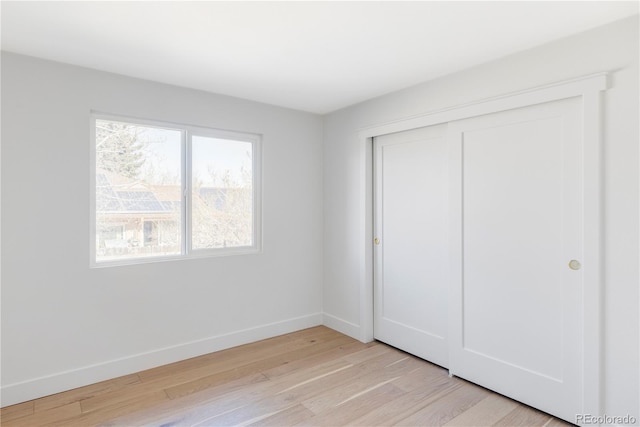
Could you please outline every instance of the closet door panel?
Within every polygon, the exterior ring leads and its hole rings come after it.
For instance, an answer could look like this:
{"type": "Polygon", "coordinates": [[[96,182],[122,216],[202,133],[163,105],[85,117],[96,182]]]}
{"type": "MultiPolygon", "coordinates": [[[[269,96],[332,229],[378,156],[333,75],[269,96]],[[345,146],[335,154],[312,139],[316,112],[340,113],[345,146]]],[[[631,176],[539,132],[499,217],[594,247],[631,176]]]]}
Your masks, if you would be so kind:
{"type": "Polygon", "coordinates": [[[451,157],[456,166],[452,172],[452,222],[453,272],[450,325],[451,329],[450,372],[571,421],[580,412],[582,359],[581,336],[582,272],[576,267],[582,258],[582,199],[581,166],[582,156],[578,100],[566,100],[493,114],[451,123],[449,138],[451,157]]]}
{"type": "Polygon", "coordinates": [[[447,196],[448,178],[446,166],[447,158],[445,126],[434,126],[383,136],[375,139],[375,201],[376,205],[375,224],[376,245],[374,246],[375,262],[374,307],[374,334],[375,338],[440,365],[447,366],[447,258],[448,254],[447,221],[448,200],[447,196]]]}

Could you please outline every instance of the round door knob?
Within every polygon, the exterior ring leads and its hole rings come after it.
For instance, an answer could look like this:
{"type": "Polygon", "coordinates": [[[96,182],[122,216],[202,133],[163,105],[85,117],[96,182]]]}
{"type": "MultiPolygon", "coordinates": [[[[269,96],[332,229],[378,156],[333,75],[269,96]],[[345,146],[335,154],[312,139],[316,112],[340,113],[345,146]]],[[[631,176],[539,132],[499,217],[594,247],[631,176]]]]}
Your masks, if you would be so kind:
{"type": "Polygon", "coordinates": [[[375,245],[379,245],[380,244],[380,240],[377,238],[375,238],[374,241],[375,245]]]}
{"type": "Polygon", "coordinates": [[[581,263],[577,260],[571,260],[568,265],[569,265],[569,268],[573,270],[580,270],[581,268],[581,263]]]}

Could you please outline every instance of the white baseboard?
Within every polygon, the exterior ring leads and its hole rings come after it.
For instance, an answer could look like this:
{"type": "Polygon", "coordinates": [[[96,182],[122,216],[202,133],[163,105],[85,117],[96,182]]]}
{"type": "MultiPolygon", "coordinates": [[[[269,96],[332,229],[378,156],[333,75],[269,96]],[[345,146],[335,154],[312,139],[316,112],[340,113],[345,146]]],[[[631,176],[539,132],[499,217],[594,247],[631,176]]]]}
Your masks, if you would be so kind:
{"type": "Polygon", "coordinates": [[[360,326],[340,318],[327,313],[323,313],[323,325],[328,327],[353,338],[357,340],[361,340],[361,330],[360,326]]]}
{"type": "Polygon", "coordinates": [[[100,363],[4,386],[1,389],[1,407],[18,403],[129,374],[209,353],[323,324],[323,317],[321,313],[309,315],[233,332],[173,346],[150,351],[100,363]]]}

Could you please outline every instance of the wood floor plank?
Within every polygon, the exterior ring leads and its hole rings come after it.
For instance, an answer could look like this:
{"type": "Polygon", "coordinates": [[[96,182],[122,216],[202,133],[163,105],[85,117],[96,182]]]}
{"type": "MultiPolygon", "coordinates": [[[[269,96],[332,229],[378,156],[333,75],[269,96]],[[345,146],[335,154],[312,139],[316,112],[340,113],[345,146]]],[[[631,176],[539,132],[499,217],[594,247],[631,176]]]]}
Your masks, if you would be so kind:
{"type": "Polygon", "coordinates": [[[255,421],[246,425],[254,427],[273,427],[292,426],[303,422],[314,416],[313,412],[312,412],[301,404],[297,404],[286,409],[255,421]]]}
{"type": "Polygon", "coordinates": [[[34,411],[39,412],[68,404],[77,401],[81,401],[112,392],[116,392],[124,389],[128,386],[134,384],[139,384],[141,381],[137,374],[132,374],[101,382],[84,387],[71,390],[63,393],[59,393],[36,400],[34,411]]]}
{"type": "Polygon", "coordinates": [[[34,413],[35,401],[29,401],[22,403],[18,404],[9,406],[2,409],[0,413],[0,424],[5,423],[30,415],[34,413]]]}
{"type": "Polygon", "coordinates": [[[11,421],[2,420],[2,427],[28,427],[51,424],[62,420],[66,420],[71,418],[81,416],[81,411],[80,402],[74,402],[65,405],[56,407],[49,410],[42,411],[28,416],[15,419],[11,421]]]}
{"type": "Polygon", "coordinates": [[[187,426],[242,425],[265,426],[318,425],[340,426],[437,425],[460,426],[481,425],[512,426],[524,425],[553,427],[568,425],[560,420],[455,377],[449,378],[446,370],[381,343],[362,343],[325,327],[316,327],[156,368],[1,409],[0,418],[3,427],[74,426],[187,426]]]}
{"type": "Polygon", "coordinates": [[[411,359],[407,359],[403,354],[395,353],[388,353],[365,361],[355,366],[359,367],[355,374],[361,374],[352,377],[346,382],[337,383],[332,387],[323,387],[324,391],[310,399],[304,401],[304,405],[317,414],[322,413],[336,407],[357,397],[362,394],[389,383],[397,380],[410,371],[420,362],[411,359]],[[374,365],[369,367],[369,363],[374,365]],[[402,363],[394,363],[400,361],[402,363]]]}
{"type": "Polygon", "coordinates": [[[255,422],[277,414],[290,408],[295,405],[295,402],[285,400],[285,398],[280,396],[276,396],[267,401],[259,399],[222,412],[220,407],[215,415],[202,418],[196,421],[193,417],[188,420],[190,425],[197,426],[215,426],[248,425],[255,422]]]}
{"type": "Polygon", "coordinates": [[[493,425],[517,407],[518,403],[512,400],[497,394],[491,394],[478,403],[443,425],[450,427],[461,427],[465,426],[474,427],[479,425],[486,426],[493,425]]]}
{"type": "MultiPolygon", "coordinates": [[[[235,392],[226,393],[208,401],[205,407],[200,406],[182,415],[181,423],[191,425],[207,420],[212,420],[222,415],[235,411],[242,413],[247,409],[259,404],[265,406],[265,402],[259,403],[266,399],[271,399],[269,412],[276,412],[288,407],[295,398],[290,394],[285,396],[280,392],[303,383],[309,383],[316,379],[328,377],[353,365],[339,359],[304,370],[295,371],[285,377],[281,377],[275,380],[249,386],[235,392]]],[[[257,408],[257,414],[243,414],[243,421],[264,414],[257,408]]],[[[222,419],[218,418],[216,422],[223,423],[222,419]]],[[[185,398],[175,399],[184,402],[185,398]]],[[[235,415],[226,415],[226,419],[235,415]]]]}
{"type": "Polygon", "coordinates": [[[227,396],[242,395],[248,392],[247,386],[269,380],[262,374],[256,374],[252,376],[247,376],[234,381],[177,399],[170,399],[145,410],[127,414],[109,420],[109,424],[125,426],[151,425],[187,425],[190,414],[196,414],[195,419],[197,420],[223,412],[229,408],[218,410],[216,406],[221,407],[218,402],[227,396]]]}
{"type": "Polygon", "coordinates": [[[217,367],[221,370],[227,370],[268,357],[284,352],[289,352],[299,346],[311,346],[320,340],[325,341],[325,337],[337,338],[337,335],[332,333],[325,328],[315,327],[300,331],[275,337],[268,340],[263,340],[243,345],[174,363],[143,371],[138,374],[142,381],[146,382],[156,380],[160,378],[174,376],[176,371],[186,372],[193,369],[217,367]],[[266,346],[264,341],[269,342],[266,346]]]}
{"type": "Polygon", "coordinates": [[[464,384],[456,389],[399,422],[397,425],[404,426],[441,426],[476,404],[480,401],[488,396],[490,392],[484,389],[471,384],[464,384]]]}
{"type": "Polygon", "coordinates": [[[519,405],[511,411],[505,416],[495,423],[492,426],[511,427],[518,427],[516,426],[530,427],[543,426],[553,418],[547,414],[524,405],[519,405]]]}
{"type": "Polygon", "coordinates": [[[307,355],[320,351],[328,347],[332,347],[344,343],[349,342],[349,338],[340,337],[333,340],[319,343],[312,348],[299,348],[295,350],[254,361],[234,368],[234,369],[220,372],[210,375],[201,377],[166,389],[170,397],[174,398],[186,395],[206,388],[219,383],[222,378],[235,379],[245,375],[249,375],[286,364],[295,359],[307,355]]]}
{"type": "Polygon", "coordinates": [[[298,354],[296,359],[284,363],[276,367],[262,371],[269,379],[275,379],[280,376],[289,374],[294,371],[303,369],[307,369],[311,366],[324,363],[328,361],[342,358],[346,355],[378,345],[376,342],[364,343],[353,340],[340,345],[329,348],[325,350],[319,348],[314,352],[308,355],[304,355],[298,354]]]}
{"type": "Polygon", "coordinates": [[[344,359],[354,364],[360,363],[365,361],[376,357],[380,355],[390,353],[388,352],[398,351],[381,343],[377,343],[370,347],[354,353],[348,355],[344,357],[344,359]]]}
{"type": "Polygon", "coordinates": [[[287,335],[278,336],[273,338],[243,345],[197,357],[183,361],[141,372],[140,376],[143,381],[151,381],[164,376],[173,376],[178,369],[183,372],[204,367],[215,367],[221,370],[232,369],[274,355],[290,352],[303,347],[313,346],[317,343],[339,338],[340,336],[331,333],[321,328],[311,328],[295,333],[291,336],[287,335]]]}
{"type": "Polygon", "coordinates": [[[109,425],[106,421],[122,415],[147,410],[169,399],[163,391],[154,391],[137,396],[124,402],[104,408],[99,411],[85,412],[73,417],[63,419],[59,421],[49,424],[53,426],[68,427],[92,426],[100,424],[109,425]]]}
{"type": "Polygon", "coordinates": [[[300,424],[308,426],[339,426],[350,425],[355,420],[378,407],[399,398],[407,392],[402,390],[390,383],[383,383],[378,387],[367,389],[364,393],[356,395],[353,398],[339,403],[335,406],[324,410],[315,416],[304,421],[300,424]]]}
{"type": "MultiPolygon", "coordinates": [[[[464,384],[461,381],[450,378],[446,374],[438,377],[428,377],[429,381],[425,382],[422,386],[416,387],[411,391],[403,390],[406,392],[401,399],[396,399],[388,402],[370,411],[352,422],[351,424],[355,426],[372,426],[376,425],[387,426],[395,425],[434,402],[459,388],[464,384]]],[[[402,388],[397,385],[402,379],[392,383],[402,390],[402,388]]]]}
{"type": "Polygon", "coordinates": [[[543,426],[546,427],[574,427],[574,424],[569,423],[563,420],[553,417],[543,426]]]}
{"type": "Polygon", "coordinates": [[[451,380],[448,376],[448,371],[436,365],[420,363],[420,359],[415,358],[419,362],[419,367],[411,371],[406,375],[405,375],[398,380],[394,382],[394,384],[405,391],[409,391],[423,387],[427,384],[430,384],[435,381],[439,381],[440,379],[451,380]]]}
{"type": "Polygon", "coordinates": [[[207,411],[200,411],[185,419],[185,423],[192,424],[205,423],[209,425],[230,425],[243,424],[267,414],[273,414],[291,407],[293,402],[300,402],[304,398],[320,392],[317,383],[329,383],[333,381],[338,381],[337,375],[349,369],[353,369],[353,365],[343,360],[336,360],[308,370],[293,373],[289,375],[254,387],[250,387],[238,393],[228,394],[222,397],[211,404],[207,411]]]}

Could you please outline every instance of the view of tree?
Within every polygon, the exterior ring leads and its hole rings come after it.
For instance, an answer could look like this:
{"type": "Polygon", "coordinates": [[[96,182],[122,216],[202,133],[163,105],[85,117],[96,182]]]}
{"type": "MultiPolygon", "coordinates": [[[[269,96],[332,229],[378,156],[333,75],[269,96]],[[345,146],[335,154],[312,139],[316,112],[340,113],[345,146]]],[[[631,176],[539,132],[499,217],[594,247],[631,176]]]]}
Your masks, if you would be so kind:
{"type": "Polygon", "coordinates": [[[115,173],[121,176],[134,179],[139,176],[141,168],[145,162],[145,154],[144,150],[146,145],[145,141],[140,137],[140,127],[127,124],[102,120],[96,122],[96,159],[98,168],[115,173]]]}
{"type": "Polygon", "coordinates": [[[214,188],[201,187],[194,182],[193,197],[193,220],[192,227],[194,248],[216,248],[225,247],[248,246],[252,244],[253,219],[252,214],[252,180],[251,171],[244,167],[240,172],[240,178],[233,178],[231,173],[227,169],[223,174],[219,174],[213,169],[209,170],[212,180],[221,184],[214,188]]]}

